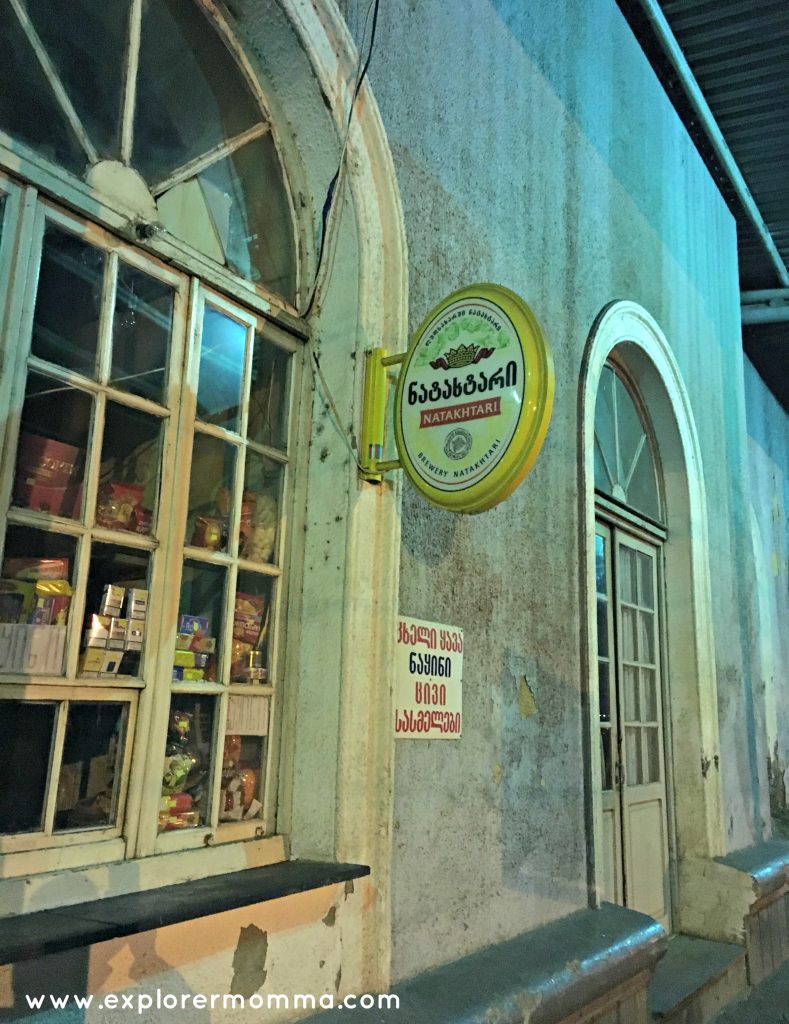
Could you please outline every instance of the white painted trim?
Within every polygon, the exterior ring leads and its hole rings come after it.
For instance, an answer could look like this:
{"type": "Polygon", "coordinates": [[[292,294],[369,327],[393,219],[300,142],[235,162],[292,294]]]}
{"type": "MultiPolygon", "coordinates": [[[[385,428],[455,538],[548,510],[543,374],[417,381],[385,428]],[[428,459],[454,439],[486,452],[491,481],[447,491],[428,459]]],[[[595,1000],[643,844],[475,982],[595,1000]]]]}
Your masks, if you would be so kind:
{"type": "MultiPolygon", "coordinates": [[[[349,468],[353,481],[347,540],[348,559],[343,600],[344,616],[338,786],[336,797],[336,856],[341,860],[361,861],[370,865],[377,898],[371,912],[365,915],[365,982],[372,991],[386,989],[390,975],[392,926],[391,865],[394,768],[394,745],[391,717],[392,666],[399,588],[400,517],[401,476],[380,485],[361,482],[351,459],[349,468]]],[[[357,102],[346,151],[346,180],[356,217],[359,272],[358,334],[394,353],[406,350],[408,310],[407,251],[404,223],[393,162],[379,110],[368,84],[364,84],[357,102]]],[[[346,24],[334,0],[281,0],[281,5],[296,30],[329,105],[340,150],[358,67],[358,54],[346,24]]],[[[361,422],[364,359],[356,358],[353,421],[361,422]]]]}
{"type": "MultiPolygon", "coordinates": [[[[694,695],[698,717],[698,758],[704,755],[714,763],[719,751],[718,706],[713,637],[706,500],[700,448],[690,404],[675,357],[661,328],[646,310],[631,301],[615,301],[604,309],[590,332],[580,384],[582,540],[581,546],[582,594],[586,602],[589,644],[588,673],[590,716],[596,713],[596,641],[594,539],[594,460],[593,447],[595,402],[602,369],[614,348],[625,344],[637,347],[647,359],[656,384],[658,380],[670,405],[673,424],[679,439],[686,477],[690,558],[690,599],[696,649],[692,652],[696,690],[694,695]]],[[[695,785],[696,819],[702,819],[704,827],[697,827],[692,838],[685,835],[682,810],[677,812],[677,826],[684,857],[708,859],[724,853],[724,821],[720,773],[714,767],[695,785]]],[[[602,890],[602,833],[597,720],[593,717],[589,723],[591,743],[591,788],[594,827],[593,831],[594,883],[599,897],[602,890]]],[[[651,414],[648,386],[625,358],[651,414]]],[[[655,430],[658,447],[669,442],[659,428],[655,430]]],[[[671,507],[667,507],[669,539],[671,543],[671,507]]],[[[691,687],[693,680],[686,678],[684,683],[691,687]]]]}

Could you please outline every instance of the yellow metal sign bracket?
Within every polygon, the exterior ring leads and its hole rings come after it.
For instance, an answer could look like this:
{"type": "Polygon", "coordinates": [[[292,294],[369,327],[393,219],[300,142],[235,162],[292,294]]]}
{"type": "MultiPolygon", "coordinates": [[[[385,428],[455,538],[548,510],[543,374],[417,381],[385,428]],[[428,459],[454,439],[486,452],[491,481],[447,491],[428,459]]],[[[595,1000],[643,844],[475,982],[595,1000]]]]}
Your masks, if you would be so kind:
{"type": "Polygon", "coordinates": [[[387,355],[386,350],[379,347],[365,353],[365,366],[363,408],[360,455],[360,474],[366,481],[381,482],[384,473],[401,468],[400,459],[384,460],[383,455],[386,432],[386,416],[389,382],[388,368],[402,364],[406,358],[406,354],[387,355]]]}

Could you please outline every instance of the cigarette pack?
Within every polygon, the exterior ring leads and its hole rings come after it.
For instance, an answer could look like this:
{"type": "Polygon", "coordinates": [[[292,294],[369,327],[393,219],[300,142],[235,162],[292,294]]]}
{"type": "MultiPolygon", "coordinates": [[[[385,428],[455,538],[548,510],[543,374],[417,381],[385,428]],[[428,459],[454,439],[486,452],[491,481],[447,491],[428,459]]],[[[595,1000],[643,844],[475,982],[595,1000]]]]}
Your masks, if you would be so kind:
{"type": "Polygon", "coordinates": [[[139,588],[129,588],[127,602],[127,617],[141,620],[146,618],[148,606],[148,590],[139,588]]]}
{"type": "Polygon", "coordinates": [[[89,624],[84,634],[84,645],[89,648],[106,648],[110,637],[111,620],[110,616],[104,615],[92,614],[90,620],[89,624]]]}
{"type": "Polygon", "coordinates": [[[121,660],[123,655],[120,651],[108,650],[103,653],[103,658],[101,668],[99,674],[102,676],[109,676],[116,675],[120,666],[121,660]]]}
{"type": "Polygon", "coordinates": [[[125,588],[117,585],[109,584],[104,587],[104,590],[100,610],[102,615],[116,616],[120,615],[123,603],[125,592],[125,588]]]}
{"type": "Polygon", "coordinates": [[[93,647],[88,647],[80,657],[79,666],[79,675],[85,677],[97,677],[102,669],[106,650],[93,647]]]}
{"type": "Polygon", "coordinates": [[[138,651],[142,649],[145,630],[145,619],[128,618],[125,639],[125,650],[138,651]]]}
{"type": "Polygon", "coordinates": [[[118,617],[110,617],[109,638],[106,646],[112,650],[124,650],[126,645],[127,625],[127,619],[118,617]]]}

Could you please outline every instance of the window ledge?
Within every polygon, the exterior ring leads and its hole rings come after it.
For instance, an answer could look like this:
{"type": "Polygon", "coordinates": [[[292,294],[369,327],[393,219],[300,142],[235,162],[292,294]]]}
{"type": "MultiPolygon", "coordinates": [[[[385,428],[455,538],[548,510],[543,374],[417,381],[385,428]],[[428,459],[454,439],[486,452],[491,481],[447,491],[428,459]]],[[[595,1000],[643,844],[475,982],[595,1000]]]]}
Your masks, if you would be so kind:
{"type": "Polygon", "coordinates": [[[716,858],[717,862],[750,875],[755,884],[757,896],[761,898],[779,889],[789,881],[789,842],[770,839],[716,858]]]}
{"type": "Polygon", "coordinates": [[[57,910],[46,910],[0,920],[0,965],[14,963],[93,944],[239,908],[366,876],[371,870],[363,865],[296,860],[177,884],[146,891],[96,900],[57,910]]]}

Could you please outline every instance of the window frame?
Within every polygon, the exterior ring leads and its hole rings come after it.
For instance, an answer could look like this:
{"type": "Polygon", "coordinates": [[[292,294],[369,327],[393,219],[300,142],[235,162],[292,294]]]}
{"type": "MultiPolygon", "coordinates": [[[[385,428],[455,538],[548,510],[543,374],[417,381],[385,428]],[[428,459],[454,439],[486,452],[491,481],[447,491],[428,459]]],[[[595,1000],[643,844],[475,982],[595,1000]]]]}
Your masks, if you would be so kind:
{"type": "MultiPolygon", "coordinates": [[[[85,480],[84,521],[58,522],[42,513],[16,512],[6,517],[0,541],[0,556],[8,524],[57,526],[53,531],[158,553],[150,572],[149,589],[163,598],[162,615],[148,617],[144,678],[119,680],[78,678],[76,666],[84,609],[84,587],[77,586],[68,622],[66,674],[60,677],[1,677],[0,697],[36,699],[35,693],[62,701],[58,719],[60,750],[68,700],[109,700],[129,703],[116,825],[84,831],[62,832],[50,837],[40,832],[0,836],[0,853],[7,854],[0,878],[63,867],[90,867],[103,863],[264,837],[272,856],[283,850],[282,837],[275,835],[282,694],[291,670],[286,642],[293,514],[302,403],[304,350],[301,338],[277,326],[276,318],[265,317],[212,290],[204,281],[169,267],[88,220],[67,212],[28,184],[20,184],[0,173],[0,191],[14,196],[13,218],[6,203],[0,250],[0,283],[6,282],[0,305],[0,351],[7,367],[0,396],[10,410],[9,394],[23,394],[31,358],[36,369],[46,365],[30,354],[35,301],[44,229],[48,220],[111,252],[104,270],[105,281],[114,275],[119,260],[174,285],[179,299],[174,304],[166,390],[170,421],[161,441],[157,539],[93,526],[101,449],[92,443],[99,415],[94,407],[85,480]],[[167,586],[174,566],[182,565],[187,544],[175,527],[183,522],[188,486],[177,489],[176,462],[185,451],[190,465],[192,436],[188,421],[196,399],[185,372],[196,372],[199,351],[198,310],[204,302],[236,311],[255,329],[266,332],[268,343],[289,354],[286,423],[287,457],[277,513],[277,568],[260,573],[280,580],[271,626],[273,685],[266,687],[269,709],[262,819],[189,829],[156,837],[166,716],[160,710],[170,699],[171,652],[165,640],[165,626],[175,633],[179,587],[167,586]],[[11,343],[22,336],[25,345],[11,343]]],[[[5,457],[0,475],[0,507],[10,509],[22,404],[9,415],[2,438],[5,457]]],[[[57,376],[70,377],[95,394],[116,395],[125,407],[149,409],[153,403],[64,369],[57,376]]],[[[106,309],[114,309],[114,289],[104,295],[100,331],[106,351],[101,365],[108,370],[111,335],[106,309]]],[[[218,805],[223,721],[214,721],[214,808],[218,805]]],[[[87,578],[90,556],[84,543],[73,579],[87,578]]],[[[48,807],[54,803],[58,780],[48,781],[48,807]]],[[[232,610],[233,598],[228,584],[225,605],[232,610]]],[[[227,685],[217,683],[225,706],[227,685]]],[[[180,481],[188,485],[189,469],[183,468],[180,481]]]]}

